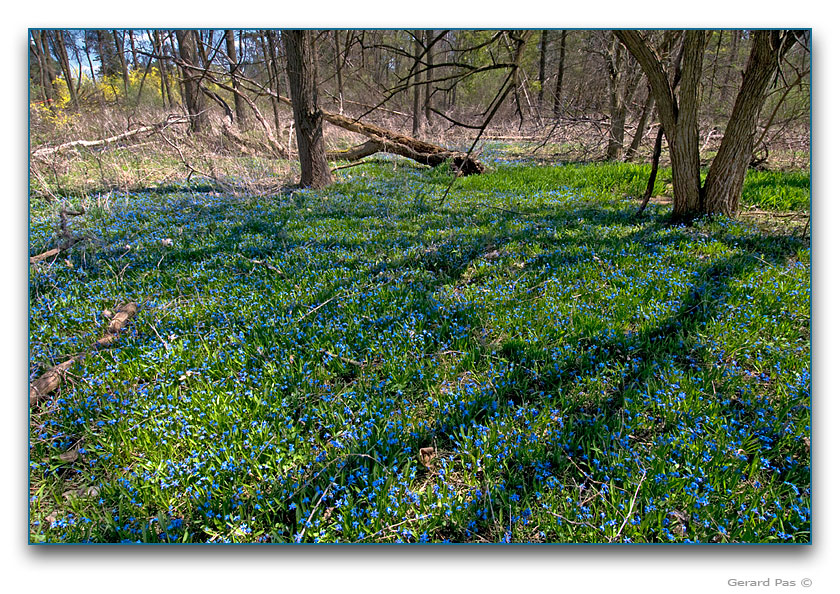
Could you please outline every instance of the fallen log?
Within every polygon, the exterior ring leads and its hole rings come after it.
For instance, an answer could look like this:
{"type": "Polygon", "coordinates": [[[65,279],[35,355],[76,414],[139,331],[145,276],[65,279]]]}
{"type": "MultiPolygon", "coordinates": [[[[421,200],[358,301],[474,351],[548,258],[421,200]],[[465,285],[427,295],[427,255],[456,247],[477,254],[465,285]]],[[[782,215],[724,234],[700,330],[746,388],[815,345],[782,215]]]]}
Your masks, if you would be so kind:
{"type": "Polygon", "coordinates": [[[33,406],[45,398],[50,393],[58,387],[71,366],[78,360],[74,357],[62,363],[51,368],[31,384],[30,389],[30,406],[33,406]]]}
{"type": "Polygon", "coordinates": [[[100,347],[107,346],[114,342],[117,338],[118,333],[122,330],[130,318],[134,316],[137,312],[138,308],[136,303],[130,302],[118,308],[117,312],[112,319],[106,332],[101,338],[96,341],[95,346],[100,347]]]}
{"type": "Polygon", "coordinates": [[[57,248],[54,248],[47,251],[37,255],[30,257],[30,263],[33,264],[44,260],[60,254],[61,250],[57,248]]]}
{"type": "MultiPolygon", "coordinates": [[[[321,110],[321,114],[325,121],[341,128],[363,135],[378,144],[365,143],[355,150],[364,151],[377,147],[377,152],[389,152],[403,156],[425,165],[436,166],[449,161],[460,176],[483,173],[486,167],[468,153],[450,150],[444,147],[394,132],[378,126],[366,123],[335,113],[321,110]]],[[[176,58],[172,58],[178,65],[187,70],[195,70],[221,88],[234,91],[232,87],[228,87],[206,68],[202,68],[176,58]]],[[[279,102],[291,107],[292,103],[290,99],[245,77],[240,76],[239,81],[255,86],[261,94],[272,97],[279,102]]],[[[246,97],[238,88],[235,92],[246,97]]]]}
{"type": "MultiPolygon", "coordinates": [[[[69,370],[75,363],[83,359],[89,352],[85,352],[74,356],[64,362],[49,369],[40,377],[30,384],[30,408],[44,399],[52,392],[58,388],[69,370]]],[[[108,346],[116,340],[119,333],[130,319],[136,314],[138,307],[136,303],[130,302],[118,308],[117,312],[111,320],[105,334],[94,343],[94,347],[101,347],[108,346]]]]}
{"type": "Polygon", "coordinates": [[[173,114],[169,114],[164,120],[155,124],[134,129],[108,138],[96,140],[78,140],[51,147],[41,147],[35,150],[30,154],[34,158],[43,158],[56,153],[79,147],[93,148],[107,146],[136,136],[148,132],[155,132],[171,125],[177,124],[188,123],[191,118],[173,114]]]}
{"type": "Polygon", "coordinates": [[[394,132],[372,124],[360,122],[339,114],[323,112],[324,120],[331,124],[368,137],[369,141],[352,149],[339,153],[330,153],[338,159],[355,160],[379,152],[387,152],[405,157],[420,163],[434,167],[450,161],[453,167],[461,176],[484,173],[485,166],[467,153],[449,150],[444,147],[394,132]]]}

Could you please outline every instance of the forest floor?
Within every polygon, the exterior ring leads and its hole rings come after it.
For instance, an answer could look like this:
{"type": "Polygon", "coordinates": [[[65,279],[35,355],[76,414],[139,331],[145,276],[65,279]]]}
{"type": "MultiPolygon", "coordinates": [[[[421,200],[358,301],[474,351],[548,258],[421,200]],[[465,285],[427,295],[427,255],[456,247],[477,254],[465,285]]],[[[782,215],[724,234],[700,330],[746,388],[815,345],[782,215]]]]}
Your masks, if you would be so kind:
{"type": "MultiPolygon", "coordinates": [[[[86,239],[30,267],[30,380],[74,357],[59,386],[30,411],[30,542],[727,542],[810,542],[811,475],[809,174],[750,172],[740,218],[700,220],[691,227],[667,225],[668,205],[654,201],[640,217],[635,215],[649,168],[626,164],[547,166],[496,161],[488,174],[453,180],[445,168],[425,169],[400,160],[381,158],[336,172],[337,182],[325,191],[287,190],[264,196],[235,195],[197,184],[77,196],[62,205],[42,197],[31,200],[30,256],[55,248],[70,235],[86,239]],[[139,306],[118,334],[100,348],[91,348],[127,302],[139,306]],[[57,230],[60,206],[85,213],[68,218],[63,238],[57,230]]],[[[653,194],[668,195],[666,169],[653,194]]]]}

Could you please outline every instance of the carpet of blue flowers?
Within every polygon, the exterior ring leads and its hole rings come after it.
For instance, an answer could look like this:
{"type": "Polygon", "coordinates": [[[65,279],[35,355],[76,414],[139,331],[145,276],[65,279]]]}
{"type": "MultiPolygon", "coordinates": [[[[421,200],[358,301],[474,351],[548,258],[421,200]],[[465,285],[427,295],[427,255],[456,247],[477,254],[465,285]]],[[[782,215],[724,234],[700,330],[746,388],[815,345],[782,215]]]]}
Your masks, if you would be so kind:
{"type": "MultiPolygon", "coordinates": [[[[80,199],[87,212],[71,224],[91,238],[56,260],[30,268],[30,378],[90,346],[109,324],[103,312],[135,300],[141,309],[112,347],[91,353],[74,367],[59,390],[33,413],[30,435],[30,539],[34,542],[390,542],[701,542],[800,543],[810,541],[810,248],[794,233],[769,235],[743,221],[703,220],[690,227],[666,225],[667,207],[652,204],[642,218],[633,217],[646,176],[634,166],[542,167],[500,164],[492,173],[458,180],[443,200],[448,174],[388,161],[347,169],[330,189],[245,198],[187,188],[80,199]]],[[[32,203],[30,253],[56,245],[55,205],[32,203]]]]}

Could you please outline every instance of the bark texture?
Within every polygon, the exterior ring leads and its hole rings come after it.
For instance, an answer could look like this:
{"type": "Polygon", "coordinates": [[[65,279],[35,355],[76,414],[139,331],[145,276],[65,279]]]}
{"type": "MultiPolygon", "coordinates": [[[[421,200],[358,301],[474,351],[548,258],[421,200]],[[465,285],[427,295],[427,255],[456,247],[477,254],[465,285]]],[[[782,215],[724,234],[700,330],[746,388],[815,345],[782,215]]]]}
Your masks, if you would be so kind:
{"type": "Polygon", "coordinates": [[[705,212],[730,216],[737,213],[744,180],[753,152],[758,117],[765,98],[765,90],[777,68],[780,59],[794,43],[794,34],[787,32],[762,30],[751,32],[752,45],[742,84],[737,96],[720,148],[710,168],[704,188],[705,198],[705,212]]]}
{"type": "Polygon", "coordinates": [[[283,32],[282,37],[286,52],[291,102],[294,116],[301,170],[300,186],[318,189],[325,187],[332,183],[332,175],[327,161],[323,133],[323,114],[318,106],[316,62],[311,30],[289,30],[283,32]]]}

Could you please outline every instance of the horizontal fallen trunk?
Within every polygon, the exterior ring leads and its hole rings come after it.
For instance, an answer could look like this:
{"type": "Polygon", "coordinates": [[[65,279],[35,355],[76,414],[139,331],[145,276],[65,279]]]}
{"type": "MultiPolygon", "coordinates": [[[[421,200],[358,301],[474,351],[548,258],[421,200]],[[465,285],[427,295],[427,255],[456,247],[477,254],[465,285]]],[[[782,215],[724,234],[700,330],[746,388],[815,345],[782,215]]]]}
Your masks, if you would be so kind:
{"type": "Polygon", "coordinates": [[[48,396],[48,394],[57,389],[67,372],[77,359],[75,357],[51,368],[31,384],[30,389],[30,406],[33,406],[48,396]]]}
{"type": "MultiPolygon", "coordinates": [[[[381,127],[355,120],[339,114],[321,110],[321,115],[328,123],[365,136],[377,144],[365,143],[362,147],[357,147],[355,151],[367,151],[375,147],[380,151],[389,152],[406,157],[426,165],[435,166],[450,161],[459,175],[481,174],[485,169],[484,165],[465,152],[453,151],[437,145],[391,131],[381,127]]],[[[175,62],[184,69],[198,71],[201,75],[224,89],[229,90],[246,97],[241,91],[227,86],[215,76],[216,73],[175,58],[175,62]]],[[[240,81],[256,86],[261,94],[270,96],[279,102],[291,107],[291,100],[245,77],[240,77],[240,81]]],[[[371,152],[366,152],[364,156],[374,154],[371,152]]],[[[353,161],[352,152],[348,159],[353,161]]]]}
{"type": "Polygon", "coordinates": [[[420,163],[434,167],[450,161],[454,169],[463,175],[481,174],[485,169],[484,165],[466,153],[458,151],[452,151],[443,147],[391,131],[375,125],[360,122],[339,114],[323,112],[324,121],[342,128],[369,137],[370,141],[342,153],[330,153],[338,159],[355,160],[379,152],[387,152],[405,157],[420,163]]]}
{"type": "Polygon", "coordinates": [[[131,302],[120,307],[112,319],[106,333],[101,338],[96,341],[95,346],[100,347],[107,346],[114,342],[117,338],[118,333],[122,330],[130,318],[134,316],[137,312],[138,308],[136,303],[131,302]]]}
{"type": "MultiPolygon", "coordinates": [[[[368,137],[370,141],[343,152],[332,153],[327,157],[332,159],[331,155],[338,159],[355,160],[379,152],[387,152],[399,155],[433,167],[450,161],[454,169],[461,175],[479,174],[484,172],[485,166],[467,153],[450,150],[444,147],[391,131],[385,128],[356,120],[336,113],[322,111],[322,116],[325,121],[340,128],[368,137]]],[[[291,106],[291,100],[272,92],[268,93],[287,106],[291,106]]]]}
{"type": "Polygon", "coordinates": [[[132,138],[141,134],[155,132],[171,125],[189,123],[190,118],[173,114],[169,114],[164,120],[155,124],[134,129],[108,138],[96,140],[78,140],[51,147],[41,147],[33,151],[31,154],[33,158],[44,158],[57,153],[80,147],[90,148],[103,147],[132,138]]]}
{"type": "MultiPolygon", "coordinates": [[[[58,388],[71,367],[77,362],[84,359],[88,353],[86,352],[74,356],[64,362],[49,369],[40,377],[30,384],[30,407],[34,406],[44,399],[52,392],[58,388]]],[[[109,345],[115,341],[119,332],[123,329],[129,320],[137,313],[138,307],[136,303],[131,302],[120,307],[110,322],[106,333],[94,344],[95,348],[109,345]]]]}
{"type": "Polygon", "coordinates": [[[61,250],[57,248],[54,248],[47,251],[37,255],[30,257],[30,263],[34,264],[52,257],[57,256],[61,253],[61,250]]]}

